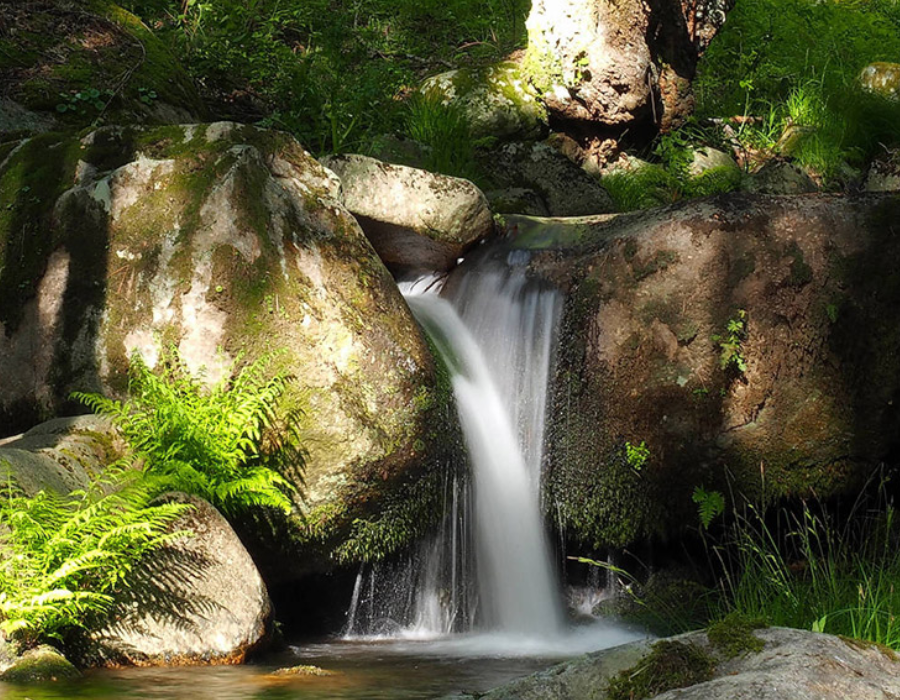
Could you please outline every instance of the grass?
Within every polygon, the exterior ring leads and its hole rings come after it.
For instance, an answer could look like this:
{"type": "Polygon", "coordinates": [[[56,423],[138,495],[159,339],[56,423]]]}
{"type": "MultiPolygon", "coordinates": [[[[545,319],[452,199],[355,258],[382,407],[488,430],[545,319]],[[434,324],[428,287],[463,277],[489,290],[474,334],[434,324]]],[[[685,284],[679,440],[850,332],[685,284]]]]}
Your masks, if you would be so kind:
{"type": "Polygon", "coordinates": [[[799,511],[783,509],[767,514],[749,504],[740,512],[735,512],[724,539],[711,547],[721,568],[719,614],[736,613],[747,618],[764,619],[768,624],[830,633],[881,644],[900,650],[900,524],[884,483],[873,497],[859,499],[849,515],[842,519],[817,503],[804,503],[799,511]]]}

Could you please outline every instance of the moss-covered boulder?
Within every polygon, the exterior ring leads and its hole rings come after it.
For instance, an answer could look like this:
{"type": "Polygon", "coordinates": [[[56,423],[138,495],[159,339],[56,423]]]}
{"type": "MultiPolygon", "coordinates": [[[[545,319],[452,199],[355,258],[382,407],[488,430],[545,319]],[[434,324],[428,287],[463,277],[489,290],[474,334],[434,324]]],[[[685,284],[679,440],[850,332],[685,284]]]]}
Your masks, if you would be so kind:
{"type": "Polygon", "coordinates": [[[77,668],[70,662],[56,649],[47,645],[42,645],[27,651],[20,655],[9,658],[0,658],[0,681],[8,683],[23,684],[31,684],[75,678],[81,675],[77,668]]]}
{"type": "Polygon", "coordinates": [[[537,98],[537,93],[516,63],[509,61],[481,68],[464,68],[450,71],[427,79],[420,88],[420,92],[445,104],[458,105],[465,115],[474,138],[487,137],[528,139],[539,137],[547,128],[545,110],[537,98]]]}
{"type": "Polygon", "coordinates": [[[764,499],[851,494],[880,462],[896,463],[900,439],[900,278],[895,262],[900,252],[900,198],[880,194],[856,198],[809,196],[781,197],[733,194],[635,214],[566,220],[539,220],[510,216],[506,222],[518,231],[517,245],[532,250],[532,267],[567,290],[550,427],[545,499],[567,535],[581,544],[622,546],[650,537],[665,539],[699,522],[692,492],[697,486],[764,499]]]}
{"type": "Polygon", "coordinates": [[[56,127],[80,128],[97,123],[176,123],[197,120],[204,112],[203,105],[191,81],[169,50],[138,18],[107,0],[43,0],[31,3],[3,0],[0,4],[0,85],[4,86],[0,106],[0,133],[44,131],[56,127]]]}
{"type": "Polygon", "coordinates": [[[427,477],[442,463],[448,432],[442,417],[449,393],[442,387],[429,348],[390,276],[351,215],[336,201],[337,181],[287,134],[227,123],[162,127],[145,130],[107,127],[80,138],[48,133],[20,143],[0,166],[0,424],[7,433],[35,422],[35,418],[77,409],[67,398],[74,389],[122,396],[127,390],[129,355],[138,351],[152,368],[162,343],[174,344],[190,370],[205,368],[207,381],[217,381],[240,355],[247,361],[276,352],[272,367],[294,375],[286,402],[305,413],[303,444],[308,454],[302,474],[293,476],[301,493],[301,506],[279,544],[261,536],[260,546],[284,545],[292,554],[271,557],[274,574],[289,574],[288,561],[299,567],[326,563],[341,542],[347,557],[373,556],[399,546],[432,521],[427,477]],[[414,505],[402,498],[395,505],[403,524],[390,528],[381,517],[385,496],[418,488],[414,505]],[[366,533],[365,545],[350,537],[351,531],[366,533]]]}

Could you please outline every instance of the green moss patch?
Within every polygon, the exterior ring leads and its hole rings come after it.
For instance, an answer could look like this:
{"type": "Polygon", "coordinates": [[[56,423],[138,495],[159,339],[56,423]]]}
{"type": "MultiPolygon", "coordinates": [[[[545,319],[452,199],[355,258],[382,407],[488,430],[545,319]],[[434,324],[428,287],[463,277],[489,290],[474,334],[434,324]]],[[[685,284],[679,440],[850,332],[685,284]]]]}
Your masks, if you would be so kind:
{"type": "Polygon", "coordinates": [[[609,681],[607,693],[610,700],[639,700],[656,696],[669,690],[691,686],[711,680],[715,669],[715,662],[705,651],[693,644],[674,641],[661,641],[653,645],[651,652],[632,668],[623,671],[609,681]]]}
{"type": "Polygon", "coordinates": [[[708,639],[715,649],[722,653],[728,659],[751,653],[757,653],[763,649],[765,643],[753,635],[754,630],[766,628],[768,625],[762,619],[754,619],[735,613],[731,613],[722,620],[711,625],[707,632],[708,639]]]}

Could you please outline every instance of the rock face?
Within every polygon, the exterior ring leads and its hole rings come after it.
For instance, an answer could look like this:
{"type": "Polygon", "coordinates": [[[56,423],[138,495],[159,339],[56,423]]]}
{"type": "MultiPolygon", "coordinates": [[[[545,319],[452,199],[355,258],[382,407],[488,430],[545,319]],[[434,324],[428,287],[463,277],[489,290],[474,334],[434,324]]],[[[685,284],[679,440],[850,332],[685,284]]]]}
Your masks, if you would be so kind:
{"type": "Polygon", "coordinates": [[[480,69],[466,68],[447,72],[430,78],[423,83],[419,91],[424,94],[438,96],[442,102],[460,105],[467,118],[473,138],[492,136],[500,138],[516,137],[521,139],[538,138],[546,128],[546,113],[537,99],[537,94],[515,63],[506,62],[480,69]]]}
{"type": "Polygon", "coordinates": [[[749,192],[764,194],[782,195],[812,193],[818,189],[815,183],[802,169],[790,162],[777,160],[772,160],[765,164],[760,170],[746,178],[742,188],[749,192]]]}
{"type": "MultiPolygon", "coordinates": [[[[708,657],[714,665],[712,680],[654,695],[650,700],[884,700],[900,694],[900,681],[897,673],[899,661],[894,653],[862,642],[799,630],[772,628],[752,633],[765,644],[760,652],[749,651],[730,660],[711,644],[705,633],[696,632],[674,638],[669,641],[691,646],[708,657]]],[[[482,700],[581,700],[585,698],[606,699],[609,680],[623,671],[634,667],[652,648],[647,642],[640,642],[587,655],[477,696],[482,700]]],[[[459,695],[455,700],[463,700],[474,696],[459,695]]]]}
{"type": "Polygon", "coordinates": [[[93,416],[55,419],[39,425],[10,441],[0,443],[0,482],[5,483],[10,477],[28,495],[33,495],[42,489],[50,489],[62,494],[87,487],[91,477],[99,474],[112,462],[122,455],[123,447],[110,423],[104,418],[93,416]]]}
{"type": "Polygon", "coordinates": [[[657,0],[647,3],[634,0],[611,3],[604,0],[534,0],[527,22],[529,44],[525,67],[543,92],[542,98],[553,116],[568,120],[597,123],[622,129],[641,121],[651,121],[667,129],[687,116],[694,107],[690,84],[694,76],[698,59],[724,20],[733,3],[729,0],[705,0],[698,2],[683,0],[657,0]]]}
{"type": "Polygon", "coordinates": [[[64,0],[42,0],[26,5],[14,2],[0,2],[0,30],[6,47],[0,59],[0,82],[3,86],[3,98],[0,102],[0,133],[24,131],[41,132],[57,126],[83,128],[96,122],[149,123],[175,123],[195,120],[203,114],[204,107],[192,82],[166,46],[135,16],[106,0],[90,0],[74,5],[64,0]]]}
{"type": "Polygon", "coordinates": [[[900,190],[900,152],[895,150],[872,163],[866,177],[864,185],[865,190],[871,192],[887,192],[900,190]]]}
{"type": "MultiPolygon", "coordinates": [[[[138,351],[152,368],[161,342],[174,344],[192,372],[204,367],[210,383],[221,377],[241,352],[249,360],[279,350],[274,366],[295,376],[285,400],[306,414],[303,444],[309,454],[302,474],[293,476],[301,492],[301,512],[288,526],[292,547],[308,547],[327,558],[335,546],[382,511],[381,497],[405,484],[419,486],[417,506],[402,512],[412,521],[396,532],[382,514],[376,536],[369,529],[365,553],[370,556],[386,540],[399,547],[433,519],[424,476],[441,464],[448,431],[436,429],[448,399],[425,341],[390,276],[350,214],[337,201],[338,182],[288,135],[229,123],[137,129],[105,128],[80,137],[47,134],[19,143],[0,163],[0,433],[7,434],[74,407],[66,399],[74,389],[122,396],[126,389],[128,357],[138,351]]],[[[317,560],[289,547],[290,556],[272,556],[274,574],[289,575],[285,561],[309,567],[317,560]]]]}
{"type": "Polygon", "coordinates": [[[178,665],[242,663],[249,654],[271,639],[273,612],[266,588],[251,558],[228,523],[211,505],[200,499],[172,493],[166,499],[189,503],[194,507],[171,525],[170,531],[186,531],[188,535],[172,542],[150,555],[129,577],[129,587],[118,595],[107,626],[90,632],[86,662],[92,665],[178,665]]]}
{"type": "Polygon", "coordinates": [[[362,155],[343,155],[325,158],[322,163],[340,177],[343,204],[356,216],[367,236],[385,263],[400,268],[447,270],[472,246],[493,230],[492,216],[486,199],[479,189],[469,181],[404,166],[392,165],[362,155]]]}
{"type": "Polygon", "coordinates": [[[566,220],[507,216],[507,224],[519,232],[514,245],[532,250],[531,268],[568,291],[562,326],[545,477],[546,499],[573,544],[624,546],[647,537],[667,538],[698,520],[691,494],[695,486],[770,498],[816,494],[822,498],[851,490],[898,447],[900,417],[900,285],[893,261],[900,252],[894,230],[900,215],[900,199],[874,195],[856,198],[750,196],[733,194],[637,214],[566,220]],[[645,443],[651,455],[639,470],[629,464],[626,446],[645,443]]]}

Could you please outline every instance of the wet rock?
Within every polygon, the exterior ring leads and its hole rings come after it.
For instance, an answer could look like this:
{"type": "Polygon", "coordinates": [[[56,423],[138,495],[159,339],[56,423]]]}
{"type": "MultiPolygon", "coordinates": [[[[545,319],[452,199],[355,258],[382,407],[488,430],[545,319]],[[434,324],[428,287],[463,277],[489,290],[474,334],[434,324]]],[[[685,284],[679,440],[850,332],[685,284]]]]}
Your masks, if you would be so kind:
{"type": "Polygon", "coordinates": [[[371,243],[386,264],[400,268],[448,270],[470,248],[493,230],[493,220],[487,201],[482,192],[469,181],[403,166],[391,165],[362,155],[343,155],[324,158],[322,163],[337,174],[341,181],[343,203],[357,218],[371,243]]]}
{"type": "Polygon", "coordinates": [[[151,554],[129,575],[129,586],[118,593],[107,625],[89,633],[83,662],[92,665],[181,665],[242,663],[248,655],[264,646],[272,638],[273,610],[266,588],[250,556],[229,524],[211,505],[201,499],[180,494],[169,494],[163,500],[192,504],[192,508],[170,526],[170,532],[185,531],[187,536],[170,542],[151,554]]]}
{"type": "Polygon", "coordinates": [[[529,189],[512,187],[507,189],[490,191],[485,193],[493,211],[500,214],[522,214],[532,216],[548,216],[549,212],[542,198],[535,192],[529,189]]]}
{"type": "Polygon", "coordinates": [[[18,257],[0,271],[0,435],[34,426],[42,417],[84,409],[68,399],[73,390],[94,391],[121,398],[127,390],[129,355],[138,351],[151,368],[157,363],[161,341],[174,344],[192,373],[205,367],[205,381],[217,382],[242,352],[246,362],[277,350],[279,367],[292,375],[284,406],[305,412],[303,443],[308,455],[302,473],[290,474],[300,490],[298,509],[278,542],[260,535],[256,555],[270,563],[273,577],[314,566],[331,566],[335,549],[376,516],[384,529],[382,536],[366,540],[367,553],[401,545],[432,521],[427,477],[444,462],[448,434],[430,430],[449,401],[424,338],[388,273],[352,216],[335,197],[340,183],[287,134],[230,123],[150,128],[103,128],[82,137],[47,133],[27,140],[0,165],[0,231],[0,246],[18,257]],[[413,521],[394,532],[381,511],[384,496],[418,483],[416,508],[397,510],[413,521]]]}
{"type": "Polygon", "coordinates": [[[77,677],[81,675],[77,668],[70,662],[56,649],[47,645],[42,645],[16,656],[0,653],[0,681],[11,683],[32,684],[77,677]]]}
{"type": "Polygon", "coordinates": [[[539,137],[546,129],[546,113],[537,98],[537,93],[515,63],[504,62],[499,64],[481,68],[466,68],[450,71],[427,79],[420,87],[421,94],[438,97],[444,104],[454,104],[459,106],[467,118],[473,138],[488,137],[530,139],[539,137]]]}
{"type": "MultiPolygon", "coordinates": [[[[891,651],[863,642],[798,630],[774,628],[759,630],[753,633],[764,645],[759,652],[750,651],[730,659],[708,639],[705,632],[694,632],[651,645],[641,642],[589,654],[477,696],[482,700],[581,700],[588,697],[605,700],[610,681],[622,672],[637,668],[640,661],[662,644],[682,645],[708,658],[714,669],[710,680],[653,695],[650,700],[878,700],[894,697],[900,692],[897,656],[891,651]]],[[[458,700],[476,696],[452,696],[458,700]]]]}
{"type": "Polygon", "coordinates": [[[498,151],[490,154],[490,160],[483,163],[493,179],[507,188],[521,188],[530,189],[538,193],[544,201],[551,216],[578,216],[613,211],[613,202],[598,181],[556,149],[542,143],[533,144],[515,143],[508,144],[498,151]]]}
{"type": "Polygon", "coordinates": [[[900,415],[894,395],[900,391],[900,370],[891,359],[900,353],[900,283],[893,266],[900,244],[892,232],[900,213],[900,200],[890,195],[858,197],[781,197],[735,194],[627,215],[537,220],[509,215],[506,226],[516,231],[515,245],[532,250],[530,268],[568,291],[561,332],[545,472],[545,495],[571,540],[591,546],[626,546],[649,537],[667,539],[698,520],[691,494],[695,486],[758,497],[764,487],[768,498],[816,495],[822,498],[854,492],[877,465],[890,457],[900,430],[900,415]],[[628,464],[625,446],[646,443],[651,456],[639,473],[628,464]]]}

